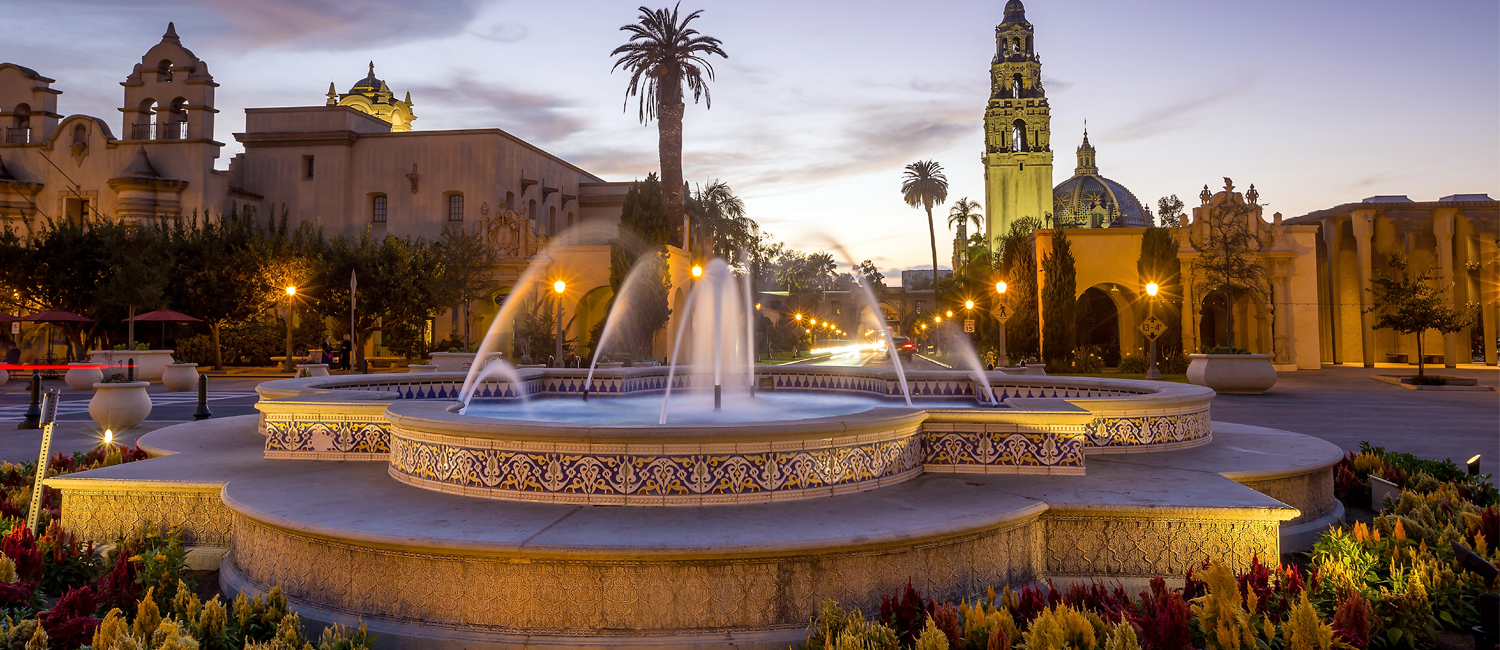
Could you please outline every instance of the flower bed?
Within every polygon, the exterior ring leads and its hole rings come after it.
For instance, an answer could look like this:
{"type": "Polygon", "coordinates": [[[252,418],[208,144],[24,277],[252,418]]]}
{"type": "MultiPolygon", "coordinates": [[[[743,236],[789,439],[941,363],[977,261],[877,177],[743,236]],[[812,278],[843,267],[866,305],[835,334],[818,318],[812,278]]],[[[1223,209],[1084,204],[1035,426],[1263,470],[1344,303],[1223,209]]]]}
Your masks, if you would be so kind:
{"type": "Polygon", "coordinates": [[[12,526],[0,541],[0,604],[5,616],[0,619],[0,648],[67,650],[86,648],[94,650],[357,650],[370,648],[375,641],[362,626],[355,631],[336,626],[325,629],[320,639],[307,639],[299,616],[289,611],[279,587],[272,588],[265,598],[247,599],[243,594],[227,605],[217,595],[205,603],[197,597],[186,572],[186,551],[179,533],[147,522],[130,535],[117,541],[111,561],[95,554],[92,545],[81,545],[54,523],[40,539],[23,525],[12,526]],[[42,596],[61,595],[54,605],[46,607],[42,596]]]}
{"type": "Polygon", "coordinates": [[[1307,565],[1271,567],[1257,560],[1242,574],[1209,560],[1171,589],[1163,576],[1151,579],[1149,589],[1132,595],[1121,584],[1077,583],[1058,589],[1049,581],[996,591],[959,603],[929,601],[910,586],[884,598],[879,611],[868,617],[827,600],[809,626],[806,648],[1026,650],[1236,650],[1423,649],[1436,647],[1439,632],[1467,633],[1478,621],[1477,596],[1500,587],[1464,570],[1456,559],[1459,545],[1499,567],[1500,508],[1488,476],[1466,476],[1450,461],[1436,462],[1362,445],[1361,454],[1350,454],[1337,468],[1339,495],[1349,508],[1370,504],[1367,477],[1373,473],[1404,487],[1399,499],[1384,502],[1373,523],[1329,529],[1309,553],[1307,565]]]}

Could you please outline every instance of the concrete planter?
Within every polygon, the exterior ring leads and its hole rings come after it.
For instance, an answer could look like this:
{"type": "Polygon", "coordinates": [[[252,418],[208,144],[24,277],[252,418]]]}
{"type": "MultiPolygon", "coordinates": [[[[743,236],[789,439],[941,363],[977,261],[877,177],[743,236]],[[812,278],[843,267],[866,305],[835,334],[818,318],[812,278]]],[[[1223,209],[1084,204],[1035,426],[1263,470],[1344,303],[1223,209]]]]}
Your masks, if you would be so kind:
{"type": "Polygon", "coordinates": [[[140,425],[152,411],[152,402],[146,390],[150,383],[145,381],[123,383],[96,383],[92,386],[95,390],[95,395],[90,399],[88,410],[91,417],[100,428],[116,431],[133,428],[140,425]]]}
{"type": "Polygon", "coordinates": [[[437,372],[438,368],[437,364],[410,364],[407,366],[408,374],[424,374],[437,372]]]}
{"type": "Polygon", "coordinates": [[[175,363],[172,350],[137,350],[133,351],[119,350],[92,350],[90,354],[90,361],[97,364],[111,366],[103,371],[108,375],[115,373],[127,374],[126,367],[133,358],[135,366],[134,379],[138,381],[159,382],[168,365],[175,363]]]}
{"type": "Polygon", "coordinates": [[[1046,376],[1046,364],[1025,364],[1025,369],[1024,375],[1033,376],[1046,376]]]}
{"type": "Polygon", "coordinates": [[[69,388],[76,391],[86,391],[91,389],[95,383],[103,381],[103,370],[97,367],[98,364],[91,362],[68,363],[69,368],[64,376],[64,381],[69,388]]]}
{"type": "Polygon", "coordinates": [[[329,376],[329,364],[296,364],[297,376],[303,376],[303,370],[308,371],[306,376],[317,377],[324,377],[329,376]]]}
{"type": "Polygon", "coordinates": [[[8,381],[10,377],[9,372],[3,369],[0,369],[0,387],[3,387],[8,381]]]}
{"type": "Polygon", "coordinates": [[[1275,385],[1277,376],[1271,361],[1272,356],[1265,354],[1193,354],[1186,374],[1190,383],[1207,387],[1224,394],[1262,394],[1275,385]]]}
{"type": "MultiPolygon", "coordinates": [[[[470,370],[478,353],[449,353],[435,352],[431,355],[431,364],[436,366],[436,372],[466,372],[470,370]]],[[[502,353],[492,353],[486,358],[490,360],[502,358],[502,353]]]]}
{"type": "Polygon", "coordinates": [[[162,377],[162,383],[169,392],[189,392],[196,389],[199,376],[196,363],[176,363],[169,364],[162,377]]]}

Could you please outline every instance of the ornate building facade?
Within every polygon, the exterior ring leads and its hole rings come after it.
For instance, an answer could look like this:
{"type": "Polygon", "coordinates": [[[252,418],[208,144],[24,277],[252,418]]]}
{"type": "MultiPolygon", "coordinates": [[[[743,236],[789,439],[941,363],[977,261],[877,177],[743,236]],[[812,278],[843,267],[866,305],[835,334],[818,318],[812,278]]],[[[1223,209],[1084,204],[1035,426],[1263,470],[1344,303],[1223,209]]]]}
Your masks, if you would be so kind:
{"type": "Polygon", "coordinates": [[[1008,232],[1010,222],[1026,216],[1041,218],[1052,210],[1052,154],[1050,132],[1050,110],[1041,77],[1041,61],[1034,49],[1034,26],[1027,21],[1022,0],[1009,0],[1005,5],[1003,22],[996,27],[996,53],[991,64],[991,92],[984,119],[986,144],[984,155],[986,194],[985,202],[986,218],[985,230],[993,247],[1000,236],[1008,232]]]}
{"type": "Polygon", "coordinates": [[[406,132],[412,130],[412,122],[417,119],[412,109],[413,105],[409,90],[403,100],[397,100],[385,81],[375,77],[373,61],[370,61],[367,75],[353,86],[348,93],[336,93],[334,82],[330,82],[326,104],[330,106],[347,106],[376,117],[390,124],[392,132],[406,132]]]}
{"type": "Polygon", "coordinates": [[[1071,228],[1150,227],[1153,223],[1152,215],[1142,206],[1132,192],[1119,183],[1099,175],[1095,148],[1090,144],[1086,130],[1077,153],[1077,165],[1074,176],[1056,186],[1052,191],[1053,221],[1055,226],[1071,228]]]}

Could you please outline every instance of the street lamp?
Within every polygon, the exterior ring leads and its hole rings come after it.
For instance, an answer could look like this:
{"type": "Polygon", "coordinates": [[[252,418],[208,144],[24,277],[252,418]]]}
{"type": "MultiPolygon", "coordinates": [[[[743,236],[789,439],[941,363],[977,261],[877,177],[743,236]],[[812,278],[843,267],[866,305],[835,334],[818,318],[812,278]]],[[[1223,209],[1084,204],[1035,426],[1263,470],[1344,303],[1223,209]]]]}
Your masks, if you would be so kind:
{"type": "Polygon", "coordinates": [[[287,297],[285,326],[286,325],[285,357],[283,364],[283,372],[292,372],[295,368],[295,361],[293,357],[293,344],[292,303],[296,295],[297,287],[289,285],[284,290],[287,297]]]}
{"type": "Polygon", "coordinates": [[[552,285],[556,294],[556,319],[555,323],[556,333],[556,352],[554,360],[554,367],[560,368],[563,367],[563,353],[562,306],[562,295],[566,289],[566,282],[559,280],[552,285]]]}
{"type": "MultiPolygon", "coordinates": [[[[1156,336],[1149,336],[1149,364],[1145,379],[1158,380],[1162,378],[1158,368],[1157,359],[1156,336]]],[[[1154,303],[1159,290],[1158,286],[1155,282],[1146,284],[1146,291],[1148,295],[1148,318],[1154,318],[1154,303]]]]}
{"type": "Polygon", "coordinates": [[[694,265],[691,269],[691,274],[693,278],[698,278],[702,276],[703,272],[703,268],[699,265],[694,265]]]}
{"type": "Polygon", "coordinates": [[[1000,281],[994,286],[997,293],[997,308],[995,312],[998,326],[998,336],[997,363],[999,367],[1009,367],[1009,361],[1006,346],[1005,320],[1003,313],[1007,283],[1000,281]]]}

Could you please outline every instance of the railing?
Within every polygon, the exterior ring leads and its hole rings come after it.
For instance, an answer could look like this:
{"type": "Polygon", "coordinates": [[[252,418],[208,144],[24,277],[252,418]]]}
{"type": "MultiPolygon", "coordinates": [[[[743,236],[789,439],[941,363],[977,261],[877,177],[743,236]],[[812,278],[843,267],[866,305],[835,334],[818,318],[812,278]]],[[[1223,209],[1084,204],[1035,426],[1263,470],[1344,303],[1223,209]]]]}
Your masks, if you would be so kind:
{"type": "Polygon", "coordinates": [[[183,140],[187,139],[188,126],[186,122],[167,122],[169,123],[146,124],[135,124],[133,130],[133,140],[183,140]]]}
{"type": "Polygon", "coordinates": [[[31,143],[31,137],[32,129],[28,127],[26,128],[7,128],[5,131],[5,143],[10,144],[27,144],[31,143]]]}

